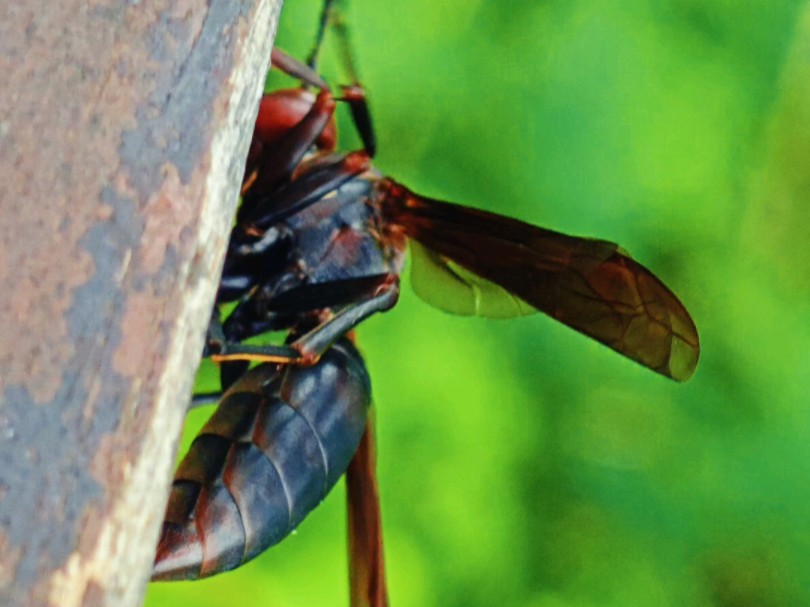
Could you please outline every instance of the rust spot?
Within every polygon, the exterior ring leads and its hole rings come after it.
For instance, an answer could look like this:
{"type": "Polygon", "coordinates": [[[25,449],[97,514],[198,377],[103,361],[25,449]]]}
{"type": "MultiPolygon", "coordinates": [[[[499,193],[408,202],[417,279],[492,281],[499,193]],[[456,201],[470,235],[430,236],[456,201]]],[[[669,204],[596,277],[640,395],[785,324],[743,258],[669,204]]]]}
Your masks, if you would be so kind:
{"type": "Polygon", "coordinates": [[[166,252],[170,246],[176,246],[180,243],[182,230],[192,223],[197,209],[191,203],[197,196],[201,195],[200,178],[192,179],[190,185],[184,185],[181,181],[177,168],[171,164],[165,164],[162,169],[164,179],[162,187],[153,194],[146,203],[144,211],[147,220],[141,240],[140,255],[142,269],[148,273],[158,272],[164,261],[166,252]]]}
{"type": "Polygon", "coordinates": [[[21,554],[21,550],[8,541],[7,536],[0,529],[0,554],[2,557],[0,560],[0,603],[5,604],[9,604],[4,600],[3,589],[8,587],[14,579],[17,566],[21,554]]]}
{"type": "Polygon", "coordinates": [[[166,317],[167,302],[165,298],[147,293],[133,293],[126,301],[124,314],[120,325],[121,331],[121,338],[119,346],[112,355],[112,369],[122,375],[132,377],[148,378],[156,362],[144,357],[145,353],[154,352],[153,339],[161,333],[161,319],[166,317]]]}
{"type": "MultiPolygon", "coordinates": [[[[0,366],[3,370],[3,377],[0,381],[0,392],[3,384],[25,384],[36,402],[44,403],[54,398],[62,380],[57,370],[74,352],[69,334],[65,314],[73,303],[75,289],[89,279],[94,267],[92,257],[85,251],[75,248],[70,253],[74,260],[67,272],[65,267],[53,267],[50,248],[61,239],[55,238],[46,242],[32,243],[31,247],[37,251],[25,256],[17,256],[13,250],[9,256],[16,268],[6,284],[10,286],[7,303],[0,315],[0,322],[8,342],[15,345],[14,350],[0,350],[0,366]]],[[[63,241],[70,252],[70,236],[63,241]]],[[[2,246],[7,252],[10,247],[2,246]]]]}

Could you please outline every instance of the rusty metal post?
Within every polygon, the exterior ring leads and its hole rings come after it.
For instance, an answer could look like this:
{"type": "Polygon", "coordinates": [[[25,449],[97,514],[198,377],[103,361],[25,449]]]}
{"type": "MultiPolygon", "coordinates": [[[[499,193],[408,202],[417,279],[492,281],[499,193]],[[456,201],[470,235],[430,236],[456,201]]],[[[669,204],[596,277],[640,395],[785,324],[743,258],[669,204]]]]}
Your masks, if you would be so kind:
{"type": "Polygon", "coordinates": [[[169,486],[175,448],[214,295],[281,0],[159,0],[155,2],[107,2],[94,0],[32,1],[0,3],[0,398],[0,605],[71,607],[97,605],[134,606],[142,600],[169,486]]]}

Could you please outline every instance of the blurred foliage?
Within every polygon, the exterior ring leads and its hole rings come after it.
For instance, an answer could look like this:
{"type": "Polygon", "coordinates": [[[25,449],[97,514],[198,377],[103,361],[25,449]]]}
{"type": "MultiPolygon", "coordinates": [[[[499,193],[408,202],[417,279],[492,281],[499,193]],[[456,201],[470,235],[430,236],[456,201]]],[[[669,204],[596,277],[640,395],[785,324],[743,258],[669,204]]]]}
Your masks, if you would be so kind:
{"type": "MultiPolygon", "coordinates": [[[[378,167],[426,195],[478,206],[566,232],[615,239],[672,286],[692,312],[702,333],[703,355],[695,377],[684,386],[666,381],[540,315],[507,321],[471,320],[444,315],[419,302],[406,285],[396,310],[365,322],[358,335],[373,379],[379,435],[379,465],[390,589],[393,605],[525,606],[536,607],[682,605],[711,606],[810,605],[810,314],[810,4],[791,0],[657,0],[377,1],[353,0],[347,13],[361,74],[370,92],[379,140],[378,167]]],[[[285,542],[236,572],[197,583],[151,585],[146,604],[150,606],[347,606],[344,494],[342,485],[285,542]]],[[[308,53],[319,9],[319,0],[297,1],[285,5],[277,44],[300,57],[308,53]]],[[[322,69],[334,82],[340,79],[333,46],[327,45],[322,69]]],[[[205,411],[190,421],[189,437],[205,416],[205,411]]],[[[347,131],[344,146],[358,145],[347,131]]]]}

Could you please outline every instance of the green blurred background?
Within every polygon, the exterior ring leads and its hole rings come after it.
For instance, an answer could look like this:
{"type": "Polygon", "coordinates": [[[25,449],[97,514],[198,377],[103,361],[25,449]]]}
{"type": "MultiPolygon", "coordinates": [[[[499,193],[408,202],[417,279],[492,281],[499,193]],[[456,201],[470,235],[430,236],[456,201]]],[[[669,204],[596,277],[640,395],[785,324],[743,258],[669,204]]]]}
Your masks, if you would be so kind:
{"type": "MultiPolygon", "coordinates": [[[[378,166],[422,194],[481,207],[565,232],[616,240],[667,282],[689,307],[701,332],[703,355],[695,377],[684,386],[667,381],[540,315],[505,322],[458,318],[435,312],[405,287],[396,310],[365,322],[358,335],[373,381],[379,433],[379,466],[390,591],[393,606],[524,606],[535,607],[683,605],[712,606],[810,605],[810,14],[810,3],[784,0],[628,0],[398,1],[352,0],[347,12],[361,73],[371,95],[379,140],[378,166]]],[[[153,584],[147,606],[347,606],[344,490],[341,483],[292,537],[237,571],[197,583],[153,584]]],[[[300,57],[309,51],[320,0],[289,1],[283,12],[277,44],[300,57]]],[[[328,43],[322,69],[336,81],[334,45],[328,43]]],[[[208,412],[192,418],[197,428],[208,412]]]]}

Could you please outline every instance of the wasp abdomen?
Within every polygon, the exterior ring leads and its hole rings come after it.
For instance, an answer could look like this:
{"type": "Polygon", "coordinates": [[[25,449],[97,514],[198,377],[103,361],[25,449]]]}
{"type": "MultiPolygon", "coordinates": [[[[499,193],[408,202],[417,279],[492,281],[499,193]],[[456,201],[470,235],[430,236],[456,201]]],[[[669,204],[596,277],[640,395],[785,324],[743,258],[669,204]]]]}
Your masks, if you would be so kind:
{"type": "Polygon", "coordinates": [[[194,579],[235,568],[286,537],[325,496],[346,469],[364,431],[370,399],[370,382],[362,360],[353,345],[342,340],[326,352],[317,365],[310,367],[260,365],[244,375],[226,392],[214,414],[195,439],[176,473],[154,567],[153,580],[194,579]]]}

